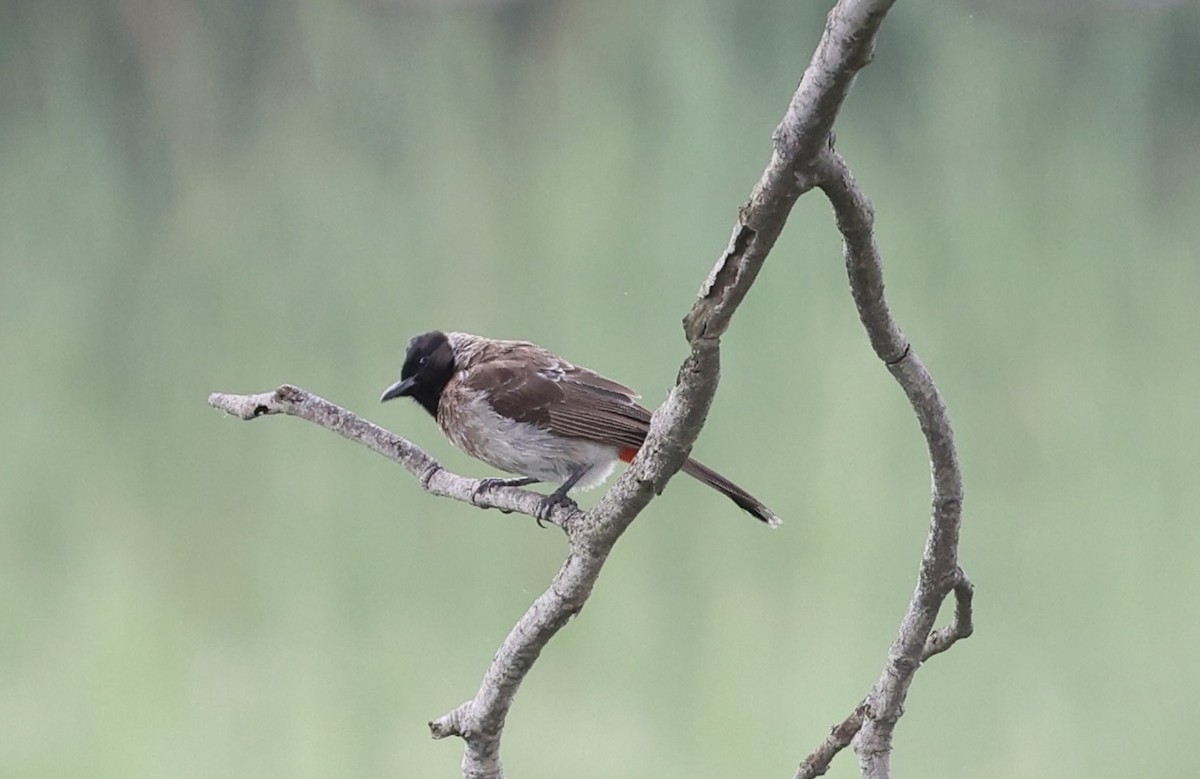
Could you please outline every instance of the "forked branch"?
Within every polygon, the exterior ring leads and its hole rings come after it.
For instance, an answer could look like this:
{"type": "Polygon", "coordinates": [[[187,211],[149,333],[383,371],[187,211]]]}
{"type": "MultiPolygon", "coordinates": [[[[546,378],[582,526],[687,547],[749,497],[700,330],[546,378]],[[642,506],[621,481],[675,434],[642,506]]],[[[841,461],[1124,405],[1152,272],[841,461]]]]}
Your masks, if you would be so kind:
{"type": "MultiPolygon", "coordinates": [[[[584,605],[611,549],[626,528],[684,462],[703,425],[719,380],[720,340],[782,230],[795,200],[814,186],[820,186],[833,205],[843,237],[852,293],[873,347],[907,393],[928,442],[934,475],[933,516],[916,590],[879,681],[862,702],[801,765],[796,777],[823,775],[834,755],[854,741],[864,776],[887,777],[892,735],[907,689],[920,663],[971,633],[971,584],[956,562],[963,487],[948,418],[936,386],[889,313],[884,297],[881,265],[873,234],[871,206],[830,141],[833,124],[858,71],[872,60],[875,36],[893,0],[842,0],[831,10],[819,45],[774,135],[772,157],[738,216],[728,245],[702,284],[696,304],[683,322],[690,349],[667,400],[653,414],[649,436],[628,470],[591,511],[557,507],[550,518],[568,534],[569,554],[551,583],[514,626],[493,659],[474,697],[429,724],[434,737],[459,736],[467,743],[461,770],[470,779],[500,779],[504,775],[499,753],[505,720],[519,686],[546,644],[584,605]],[[938,608],[952,590],[956,596],[956,616],[948,627],[932,631],[938,608]]],[[[431,493],[471,502],[479,482],[449,473],[415,445],[303,390],[285,385],[272,392],[247,396],[212,394],[209,403],[247,420],[272,413],[299,416],[354,440],[402,464],[431,493]]],[[[535,516],[541,495],[505,487],[479,494],[479,505],[535,516]]]]}

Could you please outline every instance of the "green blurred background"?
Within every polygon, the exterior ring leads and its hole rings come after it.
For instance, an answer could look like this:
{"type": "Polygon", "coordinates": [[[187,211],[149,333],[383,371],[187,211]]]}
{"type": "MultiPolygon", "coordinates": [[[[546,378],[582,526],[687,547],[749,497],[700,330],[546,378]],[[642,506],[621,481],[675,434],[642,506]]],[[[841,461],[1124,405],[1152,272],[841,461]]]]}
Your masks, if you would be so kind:
{"type": "MultiPolygon", "coordinates": [[[[535,340],[663,399],[686,349],[679,325],[770,152],[770,136],[822,30],[825,3],[773,1],[461,3],[82,0],[0,4],[0,392],[6,400],[0,486],[0,772],[3,777],[204,777],[457,776],[461,744],[430,740],[425,722],[470,697],[502,636],[557,569],[566,548],[560,532],[427,496],[395,465],[296,419],[235,422],[205,405],[209,391],[256,392],[295,382],[400,431],[464,474],[490,473],[449,448],[415,404],[377,405],[410,334],[437,327],[535,340]]],[[[838,124],[838,143],[876,204],[892,307],[944,390],[958,435],[968,491],[961,559],[977,583],[977,634],[919,674],[896,737],[895,769],[906,776],[1059,777],[1191,776],[1200,621],[1199,510],[1200,11],[1167,3],[921,2],[897,4],[838,124]]],[[[925,447],[901,393],[870,351],[849,299],[828,204],[805,196],[725,341],[723,384],[696,453],[765,499],[786,521],[771,533],[687,478],[650,506],[619,545],[587,609],[544,652],[510,715],[503,756],[513,777],[786,776],[874,682],[914,583],[930,505],[925,447]]],[[[830,776],[858,775],[847,753],[830,776]]]]}

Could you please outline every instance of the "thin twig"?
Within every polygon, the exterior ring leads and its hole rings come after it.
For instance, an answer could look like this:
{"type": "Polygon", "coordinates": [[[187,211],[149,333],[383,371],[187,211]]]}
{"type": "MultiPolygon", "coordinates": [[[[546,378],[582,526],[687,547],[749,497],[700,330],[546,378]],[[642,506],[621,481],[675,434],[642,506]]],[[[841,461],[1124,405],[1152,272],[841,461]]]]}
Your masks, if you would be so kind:
{"type": "Polygon", "coordinates": [[[950,624],[931,633],[922,651],[922,662],[951,648],[957,641],[969,637],[973,632],[973,602],[974,586],[966,574],[960,567],[957,572],[957,579],[953,586],[955,601],[955,614],[950,624]]]}
{"type": "Polygon", "coordinates": [[[849,745],[861,728],[865,715],[866,704],[864,699],[844,721],[832,727],[828,736],[810,755],[803,760],[794,776],[794,779],[812,779],[826,773],[834,757],[849,745]]]}

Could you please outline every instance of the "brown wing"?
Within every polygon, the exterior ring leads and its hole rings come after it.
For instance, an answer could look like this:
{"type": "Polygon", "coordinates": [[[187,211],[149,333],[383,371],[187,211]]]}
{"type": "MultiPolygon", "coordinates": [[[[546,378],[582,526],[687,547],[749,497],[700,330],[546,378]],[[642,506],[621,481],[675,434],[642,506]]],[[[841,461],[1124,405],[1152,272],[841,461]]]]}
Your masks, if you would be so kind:
{"type": "Polygon", "coordinates": [[[580,380],[576,374],[582,371],[595,376],[584,368],[565,372],[560,384],[565,394],[564,402],[550,408],[551,428],[561,434],[596,440],[628,448],[640,449],[648,433],[651,413],[635,402],[630,394],[618,393],[597,386],[586,379],[580,380]]]}
{"type": "Polygon", "coordinates": [[[650,412],[636,403],[637,394],[628,387],[584,368],[579,368],[532,344],[510,342],[470,367],[460,379],[464,387],[485,392],[497,412],[512,419],[535,424],[564,436],[589,439],[620,447],[639,448],[644,441],[649,428],[650,412]]]}

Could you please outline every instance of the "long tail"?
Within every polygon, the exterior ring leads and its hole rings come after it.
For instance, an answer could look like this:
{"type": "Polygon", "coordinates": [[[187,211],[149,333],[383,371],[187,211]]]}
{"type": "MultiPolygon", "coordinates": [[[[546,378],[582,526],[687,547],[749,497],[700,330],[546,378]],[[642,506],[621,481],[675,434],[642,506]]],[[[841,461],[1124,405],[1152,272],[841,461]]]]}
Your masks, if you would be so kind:
{"type": "Polygon", "coordinates": [[[735,504],[771,527],[778,527],[782,520],[763,504],[747,492],[715,471],[703,464],[690,458],[681,469],[686,473],[729,497],[735,504]]]}

